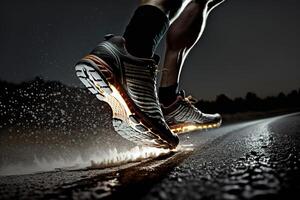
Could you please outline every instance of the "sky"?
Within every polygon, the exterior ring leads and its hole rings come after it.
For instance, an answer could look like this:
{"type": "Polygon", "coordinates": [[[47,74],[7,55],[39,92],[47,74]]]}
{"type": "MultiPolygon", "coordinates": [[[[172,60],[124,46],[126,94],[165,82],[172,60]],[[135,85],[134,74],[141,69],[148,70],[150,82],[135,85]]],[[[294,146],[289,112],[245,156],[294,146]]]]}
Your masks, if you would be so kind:
{"type": "MultiPolygon", "coordinates": [[[[300,16],[300,2],[296,0],[227,0],[224,4],[214,10],[209,17],[205,31],[202,37],[188,57],[183,70],[180,83],[182,89],[199,99],[213,100],[215,96],[223,93],[232,98],[244,96],[249,91],[257,93],[261,97],[277,94],[282,91],[287,93],[291,90],[300,88],[300,61],[299,57],[300,47],[300,28],[299,24],[300,16]]],[[[103,36],[108,33],[122,34],[131,16],[138,4],[138,0],[67,0],[63,1],[53,0],[0,0],[0,79],[12,82],[19,82],[29,80],[37,76],[41,76],[48,80],[58,80],[66,84],[74,86],[82,86],[75,76],[74,64],[82,57],[88,53],[99,43],[103,40],[103,36]]],[[[158,50],[163,60],[164,42],[163,40],[158,50]]]]}

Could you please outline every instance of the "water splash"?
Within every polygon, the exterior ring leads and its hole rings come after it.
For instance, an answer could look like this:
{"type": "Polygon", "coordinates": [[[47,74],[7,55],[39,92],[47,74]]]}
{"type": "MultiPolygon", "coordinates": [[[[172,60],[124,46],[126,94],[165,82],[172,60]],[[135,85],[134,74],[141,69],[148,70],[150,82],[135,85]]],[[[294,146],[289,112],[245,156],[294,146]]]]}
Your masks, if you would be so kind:
{"type": "Polygon", "coordinates": [[[108,152],[108,154],[103,157],[104,156],[95,156],[91,161],[91,167],[94,168],[102,168],[110,166],[118,165],[131,162],[136,162],[141,161],[146,159],[155,158],[164,155],[168,154],[173,151],[177,151],[176,150],[172,150],[159,148],[151,147],[141,147],[137,146],[125,152],[119,152],[115,149],[112,150],[108,152]]]}
{"type": "Polygon", "coordinates": [[[126,151],[121,151],[114,148],[109,150],[105,152],[98,150],[88,156],[84,158],[79,154],[76,159],[69,159],[61,157],[60,156],[56,159],[50,160],[42,157],[42,158],[35,157],[31,165],[26,165],[22,163],[14,164],[7,165],[0,168],[0,175],[14,175],[29,174],[41,172],[51,171],[59,169],[74,169],[97,168],[106,168],[120,165],[133,162],[139,162],[147,159],[151,159],[159,157],[171,153],[175,153],[179,151],[193,151],[192,146],[179,146],[173,150],[151,147],[141,147],[137,146],[133,148],[126,151]]]}

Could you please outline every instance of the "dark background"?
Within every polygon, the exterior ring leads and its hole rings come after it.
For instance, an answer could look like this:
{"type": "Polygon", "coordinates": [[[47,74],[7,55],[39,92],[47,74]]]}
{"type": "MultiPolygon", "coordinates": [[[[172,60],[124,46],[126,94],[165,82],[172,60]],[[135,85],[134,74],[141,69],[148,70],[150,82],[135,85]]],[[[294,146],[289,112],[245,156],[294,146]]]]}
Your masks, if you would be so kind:
{"type": "MultiPolygon", "coordinates": [[[[277,0],[228,0],[223,5],[213,11],[208,21],[207,27],[202,38],[190,54],[186,63],[182,78],[182,87],[199,99],[213,99],[216,95],[224,93],[230,97],[244,96],[249,90],[261,96],[276,95],[281,91],[286,92],[300,87],[299,68],[300,61],[298,57],[300,46],[299,34],[300,2],[296,0],[287,0],[283,1],[277,0]]],[[[0,8],[0,79],[14,82],[18,82],[32,79],[36,76],[41,76],[48,80],[58,80],[69,85],[81,85],[75,76],[74,67],[75,62],[91,50],[102,38],[107,33],[122,34],[125,27],[139,1],[103,0],[68,0],[64,1],[52,0],[45,0],[41,1],[35,0],[18,1],[14,0],[1,0],[0,8]]],[[[161,54],[163,45],[158,49],[161,54]]]]}

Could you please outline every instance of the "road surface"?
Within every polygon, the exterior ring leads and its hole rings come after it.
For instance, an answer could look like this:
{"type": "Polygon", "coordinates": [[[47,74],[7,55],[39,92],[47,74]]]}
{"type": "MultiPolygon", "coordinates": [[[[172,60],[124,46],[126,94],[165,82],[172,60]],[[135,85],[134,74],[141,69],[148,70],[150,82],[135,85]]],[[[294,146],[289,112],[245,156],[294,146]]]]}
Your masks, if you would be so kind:
{"type": "Polygon", "coordinates": [[[101,169],[60,169],[50,172],[38,173],[29,175],[5,176],[0,177],[0,199],[70,199],[147,199],[226,199],[230,200],[239,199],[298,199],[300,192],[300,150],[300,113],[287,115],[224,126],[218,129],[191,133],[180,136],[182,146],[193,144],[193,151],[189,148],[183,148],[175,152],[171,152],[158,158],[129,163],[113,167],[101,169]]]}

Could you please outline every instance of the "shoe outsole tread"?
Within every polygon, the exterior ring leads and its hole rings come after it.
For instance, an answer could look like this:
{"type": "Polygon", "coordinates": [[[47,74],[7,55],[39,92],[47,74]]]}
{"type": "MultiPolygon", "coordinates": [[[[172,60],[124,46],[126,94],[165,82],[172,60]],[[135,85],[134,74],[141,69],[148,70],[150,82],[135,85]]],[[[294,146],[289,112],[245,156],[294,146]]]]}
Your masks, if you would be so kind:
{"type": "Polygon", "coordinates": [[[79,62],[75,68],[77,76],[80,80],[85,86],[93,94],[101,101],[107,102],[110,106],[113,112],[113,116],[112,123],[114,128],[116,132],[124,138],[137,144],[142,145],[158,147],[167,148],[173,148],[170,144],[159,136],[151,131],[151,127],[147,127],[135,117],[135,114],[130,110],[128,106],[124,105],[125,101],[118,92],[116,88],[118,87],[106,80],[111,80],[111,77],[107,77],[98,69],[105,69],[105,66],[100,66],[93,62],[94,61],[89,60],[89,62],[79,62]]]}

